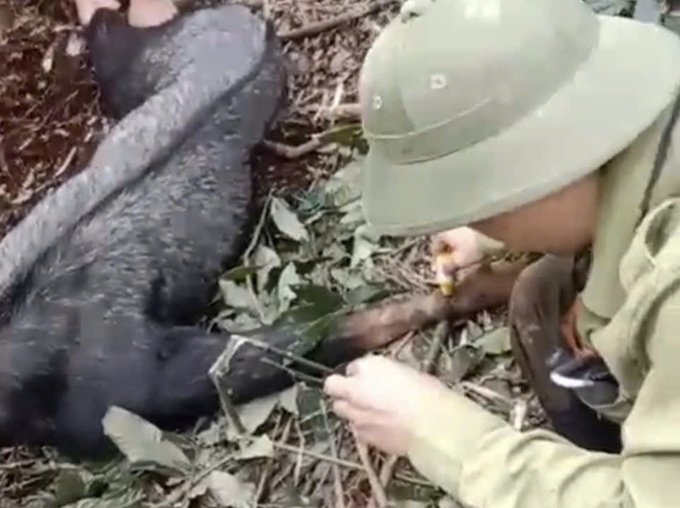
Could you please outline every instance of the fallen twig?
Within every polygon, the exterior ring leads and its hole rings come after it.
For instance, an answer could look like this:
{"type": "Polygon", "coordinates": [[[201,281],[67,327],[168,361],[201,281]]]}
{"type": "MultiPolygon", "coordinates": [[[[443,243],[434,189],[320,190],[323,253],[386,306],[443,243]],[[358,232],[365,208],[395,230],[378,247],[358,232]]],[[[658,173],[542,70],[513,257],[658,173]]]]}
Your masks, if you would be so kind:
{"type": "Polygon", "coordinates": [[[342,14],[333,18],[309,24],[305,26],[287,31],[278,33],[279,38],[283,40],[292,40],[312,36],[346,23],[356,20],[371,14],[376,11],[396,2],[398,0],[379,0],[374,4],[342,14]]]}
{"type": "Polygon", "coordinates": [[[356,103],[348,103],[346,104],[340,104],[336,106],[318,106],[316,105],[304,107],[299,109],[298,113],[305,114],[313,114],[318,118],[329,120],[341,119],[352,120],[358,120],[361,116],[361,111],[360,104],[356,103]]]}
{"type": "MultiPolygon", "coordinates": [[[[253,508],[257,508],[263,496],[267,482],[270,478],[273,467],[276,461],[276,457],[270,457],[267,462],[264,468],[257,487],[256,493],[253,499],[253,508]]],[[[293,419],[288,418],[280,439],[283,443],[288,440],[293,419]]]]}
{"type": "MultiPolygon", "coordinates": [[[[331,467],[333,471],[334,481],[334,488],[337,508],[345,508],[344,495],[342,484],[342,478],[337,464],[333,463],[331,467]]],[[[338,453],[335,441],[328,419],[328,413],[326,404],[322,399],[321,404],[321,409],[323,414],[325,426],[329,437],[329,442],[333,458],[337,460],[338,458],[338,453]]]]}
{"type": "Polygon", "coordinates": [[[332,457],[303,449],[280,442],[273,442],[273,446],[287,452],[304,455],[315,459],[338,465],[344,467],[357,470],[364,470],[363,466],[354,462],[332,457]]]}
{"type": "Polygon", "coordinates": [[[77,152],[77,147],[73,146],[70,150],[62,163],[55,172],[55,177],[59,176],[67,170],[71,164],[77,152]]]}
{"type": "Polygon", "coordinates": [[[262,361],[263,363],[274,366],[276,368],[286,372],[294,379],[300,381],[305,382],[310,384],[310,386],[321,387],[323,386],[323,380],[295,370],[278,363],[268,358],[263,358],[262,361]]]}
{"type": "Polygon", "coordinates": [[[488,401],[499,403],[504,406],[506,410],[510,411],[512,409],[513,405],[511,400],[495,391],[483,386],[478,385],[468,381],[462,381],[458,384],[462,389],[470,394],[476,395],[488,401]]]}
{"type": "Polygon", "coordinates": [[[429,374],[434,374],[436,367],[444,342],[450,333],[450,325],[448,320],[444,320],[438,324],[434,334],[433,341],[428,352],[428,354],[423,363],[422,371],[429,374]]]}
{"type": "MultiPolygon", "coordinates": [[[[259,241],[268,213],[273,193],[270,191],[266,199],[259,219],[250,242],[243,255],[244,263],[244,267],[248,268],[251,267],[251,256],[259,241]]],[[[262,321],[265,321],[265,312],[258,298],[254,288],[253,278],[251,274],[246,277],[246,286],[255,305],[259,316],[262,321]]]]}
{"type": "Polygon", "coordinates": [[[254,338],[238,336],[242,341],[266,352],[273,353],[300,364],[325,374],[330,374],[335,373],[333,369],[327,366],[292,353],[254,338]]]}
{"type": "Polygon", "coordinates": [[[264,141],[263,143],[265,147],[280,157],[292,160],[300,158],[320,148],[324,144],[320,136],[316,137],[316,136],[301,145],[293,146],[282,143],[270,141],[264,141]]]}
{"type": "Polygon", "coordinates": [[[1,172],[8,175],[10,174],[9,167],[6,157],[1,138],[0,141],[0,172],[1,172]]]}
{"type": "Polygon", "coordinates": [[[511,419],[512,425],[515,430],[519,431],[523,430],[528,412],[528,405],[526,401],[521,399],[516,401],[512,408],[511,413],[511,419]]]}
{"type": "Polygon", "coordinates": [[[353,435],[358,453],[371,487],[372,493],[378,508],[385,508],[387,505],[387,499],[385,491],[371,463],[368,450],[365,444],[361,443],[354,429],[350,428],[353,435]]]}
{"type": "Polygon", "coordinates": [[[381,468],[380,477],[379,477],[381,485],[382,485],[386,488],[394,472],[394,469],[399,458],[399,456],[395,455],[389,455],[384,462],[381,468]]]}

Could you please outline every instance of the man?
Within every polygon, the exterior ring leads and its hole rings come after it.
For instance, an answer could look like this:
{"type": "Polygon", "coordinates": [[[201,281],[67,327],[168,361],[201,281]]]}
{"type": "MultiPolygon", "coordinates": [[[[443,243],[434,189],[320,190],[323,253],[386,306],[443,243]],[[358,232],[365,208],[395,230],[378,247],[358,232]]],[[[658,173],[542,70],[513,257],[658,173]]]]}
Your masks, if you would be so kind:
{"type": "Polygon", "coordinates": [[[432,234],[465,225],[436,239],[454,249],[454,264],[480,256],[480,240],[493,239],[511,249],[550,253],[520,276],[512,295],[510,323],[515,355],[546,408],[555,429],[520,432],[435,379],[384,358],[370,357],[351,363],[345,376],[328,377],[325,389],[334,399],[334,410],[353,425],[361,439],[388,452],[406,455],[418,470],[467,506],[497,508],[671,507],[680,504],[680,368],[680,228],[680,128],[675,128],[680,78],[680,40],[665,28],[621,18],[598,16],[578,0],[425,0],[408,2],[375,42],[364,63],[360,85],[364,127],[371,148],[366,163],[363,197],[366,217],[377,230],[394,235],[432,234]]]}

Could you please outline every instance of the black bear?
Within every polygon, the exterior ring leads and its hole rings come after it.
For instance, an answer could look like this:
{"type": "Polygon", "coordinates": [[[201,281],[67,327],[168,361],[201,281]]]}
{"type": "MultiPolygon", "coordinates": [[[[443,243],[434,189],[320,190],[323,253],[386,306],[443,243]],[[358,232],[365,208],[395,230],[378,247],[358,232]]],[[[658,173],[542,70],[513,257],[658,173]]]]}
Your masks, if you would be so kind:
{"type": "Polygon", "coordinates": [[[226,264],[236,259],[249,232],[251,196],[250,154],[254,146],[261,141],[284,105],[285,77],[281,47],[270,25],[242,6],[230,5],[198,10],[152,28],[133,28],[117,10],[98,9],[87,26],[86,35],[96,77],[105,103],[119,120],[101,143],[86,169],[43,199],[0,245],[0,444],[54,445],[69,453],[90,456],[107,446],[100,422],[109,405],[120,405],[165,428],[180,428],[219,408],[217,393],[208,376],[209,367],[223,351],[229,336],[209,333],[195,326],[214,294],[215,284],[226,264]]]}

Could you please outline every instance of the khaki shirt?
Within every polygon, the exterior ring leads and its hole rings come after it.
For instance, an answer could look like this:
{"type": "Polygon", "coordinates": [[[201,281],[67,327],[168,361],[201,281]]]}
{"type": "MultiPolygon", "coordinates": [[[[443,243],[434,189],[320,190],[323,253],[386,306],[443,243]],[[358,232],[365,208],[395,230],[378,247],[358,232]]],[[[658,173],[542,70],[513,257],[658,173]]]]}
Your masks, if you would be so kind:
{"type": "Polygon", "coordinates": [[[619,399],[612,405],[596,409],[622,423],[623,451],[618,455],[587,451],[577,447],[556,434],[542,429],[521,432],[453,390],[433,395],[416,428],[416,439],[407,454],[415,467],[465,505],[475,508],[680,508],[680,197],[680,155],[680,127],[673,132],[665,165],[652,194],[649,212],[640,221],[640,207],[657,148],[670,111],[666,112],[625,151],[604,167],[591,274],[581,297],[586,311],[579,317],[579,331],[602,355],[621,386],[619,399]]]}

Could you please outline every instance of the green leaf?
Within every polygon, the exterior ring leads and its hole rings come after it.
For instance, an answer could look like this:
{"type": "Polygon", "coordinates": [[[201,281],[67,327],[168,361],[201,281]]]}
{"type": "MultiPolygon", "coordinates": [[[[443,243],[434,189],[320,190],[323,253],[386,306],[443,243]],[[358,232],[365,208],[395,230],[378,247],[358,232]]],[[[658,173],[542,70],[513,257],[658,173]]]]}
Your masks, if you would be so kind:
{"type": "Polygon", "coordinates": [[[208,493],[208,485],[206,481],[197,484],[190,490],[187,496],[188,500],[193,500],[198,498],[202,498],[204,496],[208,493]]]}
{"type": "Polygon", "coordinates": [[[257,286],[258,292],[262,292],[269,281],[270,274],[273,269],[281,266],[281,260],[278,254],[272,249],[264,245],[259,245],[254,256],[254,262],[261,267],[257,272],[257,286]]]}
{"type": "Polygon", "coordinates": [[[357,200],[345,206],[342,210],[343,216],[340,220],[340,224],[343,225],[352,226],[365,223],[365,219],[361,202],[357,200]]]}
{"type": "Polygon", "coordinates": [[[55,481],[54,488],[54,501],[56,506],[62,506],[71,504],[88,495],[87,488],[87,483],[78,471],[62,471],[55,481]]]}
{"type": "Polygon", "coordinates": [[[354,236],[354,247],[352,256],[351,267],[355,267],[363,261],[369,258],[378,248],[379,236],[372,232],[365,224],[356,229],[354,236]]]}
{"type": "Polygon", "coordinates": [[[454,383],[463,379],[473,372],[481,363],[484,359],[484,354],[483,350],[470,344],[455,347],[452,351],[450,355],[444,355],[442,359],[445,365],[444,372],[444,376],[447,381],[454,383]]]}
{"type": "Polygon", "coordinates": [[[314,321],[305,324],[300,330],[300,332],[306,339],[309,343],[311,348],[313,347],[321,341],[332,335],[337,328],[339,316],[335,314],[329,314],[331,315],[326,315],[314,321]]]}
{"type": "Polygon", "coordinates": [[[510,332],[508,327],[503,326],[495,329],[481,336],[475,343],[477,345],[483,349],[488,355],[501,355],[511,351],[510,332]]]}
{"type": "Polygon", "coordinates": [[[364,286],[366,284],[366,280],[360,274],[348,269],[340,268],[331,268],[330,273],[332,278],[348,290],[354,290],[364,286]]]}
{"type": "MultiPolygon", "coordinates": [[[[254,400],[246,404],[241,405],[236,408],[240,420],[249,435],[254,433],[259,427],[265,423],[279,402],[279,394],[268,395],[254,400]]],[[[227,435],[228,439],[235,439],[241,436],[235,428],[227,428],[227,435]]]]}
{"type": "Polygon", "coordinates": [[[291,262],[286,265],[279,278],[277,290],[277,294],[279,306],[278,311],[282,313],[288,310],[291,304],[296,298],[296,293],[293,289],[293,287],[301,283],[301,279],[296,270],[295,264],[291,262]]]}
{"type": "Polygon", "coordinates": [[[341,208],[351,204],[359,203],[359,199],[361,195],[361,174],[363,166],[363,159],[356,159],[334,173],[325,184],[324,189],[328,201],[336,208],[341,208]]]}
{"type": "Polygon", "coordinates": [[[296,288],[297,296],[303,301],[314,305],[321,315],[330,313],[336,311],[344,304],[344,300],[341,295],[325,287],[312,284],[301,285],[296,288]]]}
{"type": "Polygon", "coordinates": [[[164,439],[162,431],[155,426],[136,415],[120,407],[111,406],[102,420],[104,432],[127,458],[131,465],[137,469],[154,469],[158,468],[172,472],[186,472],[191,465],[189,460],[180,448],[169,441],[164,439]]]}
{"type": "Polygon", "coordinates": [[[329,245],[325,247],[322,254],[325,259],[333,264],[335,264],[344,259],[349,258],[348,252],[340,242],[334,242],[329,245]]]}
{"type": "MultiPolygon", "coordinates": [[[[323,188],[319,187],[312,187],[314,188],[303,190],[299,193],[297,207],[298,213],[308,217],[314,214],[319,214],[321,210],[326,204],[326,194],[323,188]]],[[[321,217],[323,214],[317,216],[321,217]]]]}
{"type": "Polygon", "coordinates": [[[362,236],[356,235],[354,243],[354,247],[351,264],[352,267],[356,267],[358,265],[363,261],[367,259],[376,251],[378,246],[374,243],[362,236]]]}
{"type": "Polygon", "coordinates": [[[298,242],[309,240],[308,233],[296,215],[284,200],[277,197],[273,197],[271,205],[271,216],[274,223],[281,233],[298,242]]]}
{"type": "Polygon", "coordinates": [[[299,415],[299,411],[297,403],[298,391],[299,389],[297,383],[290,388],[285,390],[279,394],[279,400],[281,407],[290,413],[294,415],[299,415]]]}
{"type": "Polygon", "coordinates": [[[373,303],[391,295],[390,291],[376,284],[368,284],[364,284],[349,291],[346,297],[348,303],[354,306],[369,303],[373,303]]]}
{"type": "Polygon", "coordinates": [[[241,267],[236,267],[224,273],[221,278],[225,280],[237,282],[241,282],[245,280],[249,276],[257,274],[260,268],[257,266],[253,267],[239,266],[241,267]]]}
{"type": "Polygon", "coordinates": [[[197,437],[198,442],[203,445],[209,447],[214,446],[220,442],[223,438],[222,433],[222,426],[219,421],[214,421],[209,427],[198,434],[197,437]]]}
{"type": "Polygon", "coordinates": [[[224,507],[237,508],[251,508],[255,495],[255,489],[252,484],[243,482],[235,476],[225,472],[219,471],[214,471],[204,480],[209,490],[219,504],[224,507]]]}
{"type": "Polygon", "coordinates": [[[258,437],[250,444],[239,452],[236,459],[243,460],[249,460],[257,458],[269,458],[274,456],[274,446],[270,438],[266,434],[258,437]]]}
{"type": "Polygon", "coordinates": [[[224,301],[226,305],[235,309],[252,310],[256,309],[256,302],[248,289],[244,285],[240,285],[230,280],[220,280],[219,283],[220,288],[224,301]]]}
{"type": "Polygon", "coordinates": [[[143,494],[131,490],[130,492],[124,493],[119,497],[107,499],[95,498],[89,498],[80,500],[76,503],[65,506],[62,508],[137,508],[142,506],[143,494]]]}

